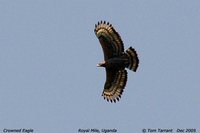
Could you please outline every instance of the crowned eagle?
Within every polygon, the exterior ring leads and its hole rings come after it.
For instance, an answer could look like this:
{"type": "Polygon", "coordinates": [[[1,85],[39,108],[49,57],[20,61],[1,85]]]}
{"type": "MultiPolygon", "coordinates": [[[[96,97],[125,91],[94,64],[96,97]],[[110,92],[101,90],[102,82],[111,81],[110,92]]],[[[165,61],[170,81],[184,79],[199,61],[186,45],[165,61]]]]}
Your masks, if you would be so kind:
{"type": "Polygon", "coordinates": [[[124,69],[127,68],[135,72],[136,72],[137,68],[138,68],[139,60],[136,52],[133,47],[129,47],[125,52],[124,49],[124,45],[122,40],[120,36],[109,22],[103,21],[98,22],[98,24],[95,24],[95,28],[94,31],[102,47],[104,55],[104,61],[96,65],[99,67],[105,67],[106,73],[106,79],[103,92],[102,95],[107,101],[113,102],[119,101],[124,90],[127,80],[127,71],[124,69]]]}

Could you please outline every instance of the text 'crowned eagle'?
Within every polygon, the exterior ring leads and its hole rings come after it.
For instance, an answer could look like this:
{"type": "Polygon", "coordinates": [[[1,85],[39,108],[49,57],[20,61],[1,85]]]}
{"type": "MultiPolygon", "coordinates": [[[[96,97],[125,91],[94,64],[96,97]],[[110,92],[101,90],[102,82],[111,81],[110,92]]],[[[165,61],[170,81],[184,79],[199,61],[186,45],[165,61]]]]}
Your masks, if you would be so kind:
{"type": "Polygon", "coordinates": [[[103,21],[100,22],[97,22],[99,23],[95,25],[95,29],[94,31],[102,47],[104,55],[104,61],[98,64],[97,66],[101,67],[105,67],[106,73],[106,81],[104,87],[104,89],[102,95],[107,101],[115,102],[120,99],[125,87],[127,80],[127,71],[124,69],[127,68],[135,72],[136,72],[137,68],[138,68],[139,60],[136,51],[131,47],[124,51],[124,45],[122,40],[120,36],[115,30],[112,25],[107,22],[103,21]]]}

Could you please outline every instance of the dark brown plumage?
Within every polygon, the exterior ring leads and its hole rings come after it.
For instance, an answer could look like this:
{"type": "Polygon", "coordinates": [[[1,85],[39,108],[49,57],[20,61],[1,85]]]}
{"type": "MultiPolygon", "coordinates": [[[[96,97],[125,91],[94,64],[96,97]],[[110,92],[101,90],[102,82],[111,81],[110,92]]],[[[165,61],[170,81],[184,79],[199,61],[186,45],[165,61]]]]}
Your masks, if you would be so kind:
{"type": "Polygon", "coordinates": [[[128,48],[124,53],[124,45],[122,40],[120,36],[115,30],[112,25],[107,22],[107,23],[104,21],[102,21],[95,25],[95,33],[102,47],[104,54],[104,61],[98,64],[98,66],[103,67],[105,67],[106,71],[106,80],[103,91],[102,96],[108,101],[114,102],[119,101],[126,85],[127,79],[127,71],[124,69],[127,68],[135,72],[136,72],[137,68],[138,68],[139,60],[136,52],[132,47],[128,48]]]}

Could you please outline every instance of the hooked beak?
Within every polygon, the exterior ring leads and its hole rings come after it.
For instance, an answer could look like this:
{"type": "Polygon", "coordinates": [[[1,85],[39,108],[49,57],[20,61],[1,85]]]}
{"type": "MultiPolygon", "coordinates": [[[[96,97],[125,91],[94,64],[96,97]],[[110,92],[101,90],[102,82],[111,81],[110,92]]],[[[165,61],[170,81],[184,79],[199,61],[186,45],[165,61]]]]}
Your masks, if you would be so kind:
{"type": "Polygon", "coordinates": [[[97,64],[97,67],[105,67],[105,61],[102,62],[97,64]]]}
{"type": "Polygon", "coordinates": [[[97,64],[97,67],[101,67],[100,64],[97,64]]]}

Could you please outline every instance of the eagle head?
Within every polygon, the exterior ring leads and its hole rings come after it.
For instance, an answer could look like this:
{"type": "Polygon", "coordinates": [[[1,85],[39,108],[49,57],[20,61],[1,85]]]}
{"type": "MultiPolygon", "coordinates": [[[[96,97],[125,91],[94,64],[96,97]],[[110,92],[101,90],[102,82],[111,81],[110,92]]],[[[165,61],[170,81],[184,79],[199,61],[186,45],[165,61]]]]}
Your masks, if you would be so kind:
{"type": "Polygon", "coordinates": [[[107,62],[103,61],[99,63],[98,62],[97,67],[105,67],[106,65],[106,63],[107,62]]]}

